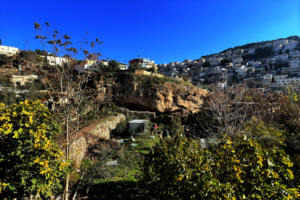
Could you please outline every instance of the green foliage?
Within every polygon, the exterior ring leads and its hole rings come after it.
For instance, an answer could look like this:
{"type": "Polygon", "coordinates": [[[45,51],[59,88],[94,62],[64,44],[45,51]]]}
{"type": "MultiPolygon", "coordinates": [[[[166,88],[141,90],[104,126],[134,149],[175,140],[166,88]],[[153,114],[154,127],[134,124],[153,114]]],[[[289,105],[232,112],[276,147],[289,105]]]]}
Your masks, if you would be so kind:
{"type": "Polygon", "coordinates": [[[109,67],[113,70],[120,70],[120,66],[119,62],[118,62],[115,60],[109,60],[108,63],[109,67]]]}
{"type": "Polygon", "coordinates": [[[286,145],[284,144],[287,134],[286,130],[276,128],[276,127],[267,125],[261,120],[254,117],[253,117],[250,122],[247,122],[244,124],[245,128],[244,130],[248,137],[252,138],[256,138],[259,142],[262,145],[267,148],[272,148],[275,146],[282,146],[286,145]]]}
{"type": "Polygon", "coordinates": [[[180,117],[172,117],[165,115],[160,115],[157,119],[156,121],[159,122],[156,124],[162,124],[164,128],[169,130],[170,136],[172,136],[178,134],[183,134],[184,132],[181,122],[181,121],[180,117]]]}
{"type": "Polygon", "coordinates": [[[185,82],[189,82],[190,79],[188,78],[190,77],[184,76],[182,77],[185,82]]]}
{"type": "Polygon", "coordinates": [[[214,146],[210,152],[207,150],[200,150],[196,143],[191,139],[179,136],[176,136],[172,139],[162,140],[159,145],[154,146],[150,153],[146,156],[141,163],[141,170],[142,174],[140,178],[141,189],[151,198],[176,199],[276,199],[295,199],[300,197],[297,189],[288,185],[289,181],[293,180],[293,175],[291,168],[293,165],[288,157],[283,150],[279,150],[275,148],[270,152],[262,150],[258,143],[244,137],[237,138],[234,142],[230,137],[222,137],[218,144],[214,146]]]}
{"type": "Polygon", "coordinates": [[[0,45],[2,45],[2,42],[0,37],[0,45]]]}
{"type": "Polygon", "coordinates": [[[1,196],[9,197],[9,199],[16,197],[21,197],[24,195],[35,194],[39,193],[43,196],[49,196],[55,191],[63,188],[60,184],[61,179],[68,170],[68,162],[61,161],[63,154],[58,146],[54,143],[53,138],[61,132],[60,126],[55,122],[54,117],[47,108],[39,101],[26,101],[8,106],[1,104],[0,111],[0,186],[0,190],[1,196]]]}
{"type": "Polygon", "coordinates": [[[220,65],[225,65],[225,64],[230,62],[231,61],[227,58],[226,58],[222,60],[221,60],[220,64],[221,63],[220,65]]]}
{"type": "Polygon", "coordinates": [[[118,107],[115,101],[112,105],[112,112],[117,112],[119,108],[119,105],[118,107]]]}
{"type": "Polygon", "coordinates": [[[129,64],[129,68],[127,69],[132,70],[142,70],[143,68],[141,64],[137,63],[132,63],[134,64],[129,64]]]}

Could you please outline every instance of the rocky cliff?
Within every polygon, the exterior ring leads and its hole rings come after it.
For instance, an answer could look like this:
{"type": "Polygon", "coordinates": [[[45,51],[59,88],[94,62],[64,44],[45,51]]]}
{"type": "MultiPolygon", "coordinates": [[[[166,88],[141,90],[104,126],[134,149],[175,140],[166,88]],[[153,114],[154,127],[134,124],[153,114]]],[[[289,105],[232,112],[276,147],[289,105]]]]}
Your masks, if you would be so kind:
{"type": "Polygon", "coordinates": [[[121,79],[120,78],[112,84],[111,93],[112,91],[115,101],[117,102],[122,106],[130,109],[150,111],[158,113],[170,114],[174,115],[185,116],[200,111],[202,105],[203,99],[208,93],[208,91],[186,83],[174,80],[170,78],[163,78],[139,75],[131,75],[121,79]]]}

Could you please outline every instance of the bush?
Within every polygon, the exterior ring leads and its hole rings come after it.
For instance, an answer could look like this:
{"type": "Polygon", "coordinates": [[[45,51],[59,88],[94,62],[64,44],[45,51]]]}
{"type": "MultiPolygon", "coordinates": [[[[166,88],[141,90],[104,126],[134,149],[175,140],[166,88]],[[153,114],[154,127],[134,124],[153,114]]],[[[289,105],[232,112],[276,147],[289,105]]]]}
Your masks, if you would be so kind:
{"type": "Polygon", "coordinates": [[[27,101],[9,106],[0,105],[0,179],[0,193],[2,197],[9,197],[7,199],[20,198],[24,195],[35,195],[38,193],[42,196],[50,196],[54,192],[63,188],[60,184],[61,179],[67,171],[68,163],[62,161],[63,154],[58,146],[53,142],[53,137],[61,133],[61,129],[60,125],[56,123],[54,117],[47,108],[39,101],[27,101]]]}
{"type": "Polygon", "coordinates": [[[151,198],[176,199],[279,199],[295,199],[300,197],[299,191],[288,184],[293,179],[292,164],[289,158],[284,151],[276,148],[271,152],[264,151],[257,142],[243,137],[238,138],[234,141],[229,137],[223,136],[219,142],[210,152],[207,150],[201,150],[194,141],[177,135],[172,139],[162,140],[159,145],[156,145],[141,163],[141,170],[142,174],[140,178],[141,189],[151,198]]]}

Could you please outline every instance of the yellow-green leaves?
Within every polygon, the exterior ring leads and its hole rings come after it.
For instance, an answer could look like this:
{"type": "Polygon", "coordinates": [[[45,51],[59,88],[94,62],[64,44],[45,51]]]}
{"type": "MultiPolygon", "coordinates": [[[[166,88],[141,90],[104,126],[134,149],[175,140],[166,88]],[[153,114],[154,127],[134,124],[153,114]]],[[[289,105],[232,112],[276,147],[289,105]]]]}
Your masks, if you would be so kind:
{"type": "Polygon", "coordinates": [[[61,187],[59,180],[64,174],[70,163],[61,160],[63,155],[61,151],[51,138],[60,133],[61,129],[59,125],[55,122],[54,117],[46,107],[38,101],[26,101],[8,106],[1,104],[0,109],[0,171],[5,175],[4,179],[0,180],[0,193],[12,194],[17,190],[25,194],[29,194],[40,193],[47,196],[54,190],[61,187]],[[34,179],[35,181],[30,181],[34,179]]]}

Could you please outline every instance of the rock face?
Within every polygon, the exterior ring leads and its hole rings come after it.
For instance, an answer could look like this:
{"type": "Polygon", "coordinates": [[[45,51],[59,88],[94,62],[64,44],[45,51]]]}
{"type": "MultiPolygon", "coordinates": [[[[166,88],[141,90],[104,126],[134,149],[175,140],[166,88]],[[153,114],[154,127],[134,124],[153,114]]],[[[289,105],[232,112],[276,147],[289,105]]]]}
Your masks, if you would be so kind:
{"type": "Polygon", "coordinates": [[[121,82],[115,83],[113,87],[113,94],[117,102],[122,106],[130,109],[141,110],[174,115],[185,116],[200,111],[202,106],[203,98],[208,94],[207,90],[202,89],[192,86],[183,85],[170,82],[166,82],[162,84],[148,83],[138,81],[133,77],[125,79],[121,82]]]}

